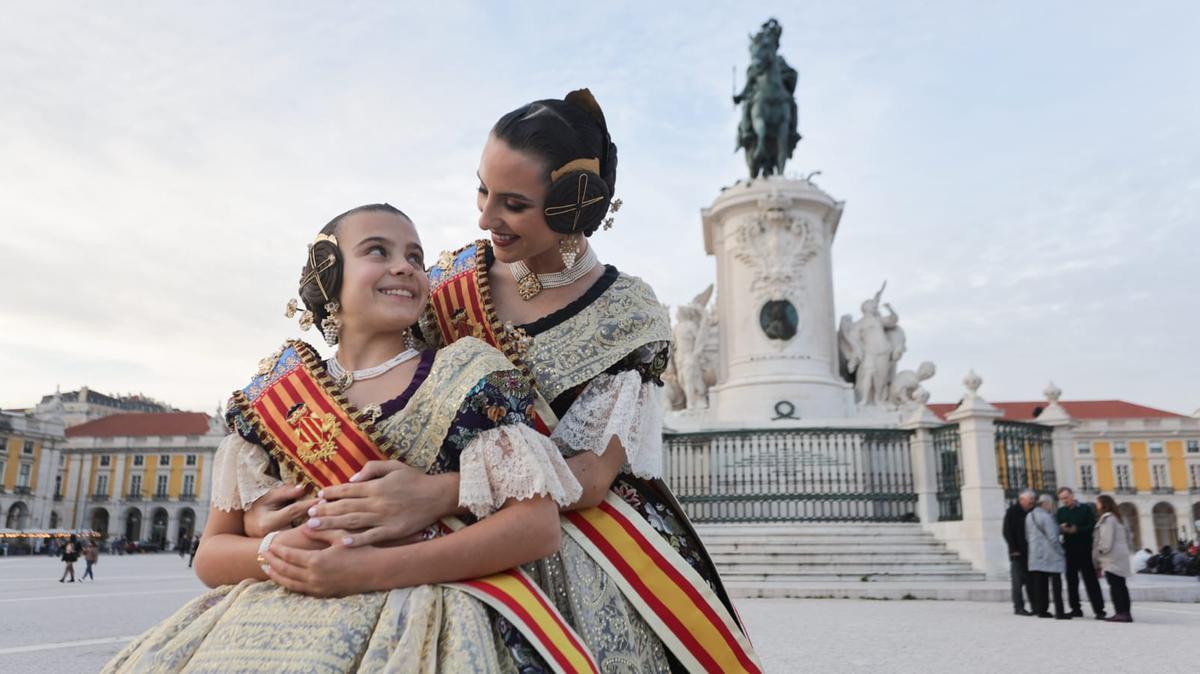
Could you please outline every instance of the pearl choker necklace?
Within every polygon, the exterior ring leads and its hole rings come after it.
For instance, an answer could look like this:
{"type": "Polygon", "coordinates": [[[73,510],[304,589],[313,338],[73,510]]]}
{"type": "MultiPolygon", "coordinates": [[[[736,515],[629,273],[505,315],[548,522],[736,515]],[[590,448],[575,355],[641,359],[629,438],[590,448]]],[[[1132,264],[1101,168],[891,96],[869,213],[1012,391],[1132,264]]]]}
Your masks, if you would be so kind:
{"type": "Polygon", "coordinates": [[[326,361],[329,375],[337,382],[342,390],[348,389],[355,381],[365,380],[378,377],[388,372],[401,364],[419,356],[420,352],[415,349],[409,348],[381,364],[370,368],[348,371],[340,364],[335,355],[326,361]]]}
{"type": "Polygon", "coordinates": [[[545,288],[554,288],[567,286],[577,281],[596,267],[599,261],[592,246],[589,245],[585,253],[571,266],[561,271],[541,274],[534,274],[522,260],[508,265],[509,269],[517,283],[520,296],[525,300],[530,300],[538,294],[545,288]]]}

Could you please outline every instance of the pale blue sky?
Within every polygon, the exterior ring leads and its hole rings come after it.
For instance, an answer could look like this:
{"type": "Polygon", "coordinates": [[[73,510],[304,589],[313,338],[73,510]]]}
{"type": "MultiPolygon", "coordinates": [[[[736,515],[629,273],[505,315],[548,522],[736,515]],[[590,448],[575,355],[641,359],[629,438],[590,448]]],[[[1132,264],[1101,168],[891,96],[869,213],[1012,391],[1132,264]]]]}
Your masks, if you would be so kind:
{"type": "Polygon", "coordinates": [[[801,142],[788,173],[824,172],[816,182],[847,205],[834,251],[837,312],[849,312],[888,278],[887,298],[901,314],[910,350],[903,367],[933,359],[940,373],[929,385],[935,400],[956,400],[968,367],[980,372],[988,399],[1035,399],[1052,378],[1070,399],[1121,398],[1189,414],[1200,405],[1198,254],[1200,250],[1200,60],[1198,4],[1155,2],[523,3],[509,10],[495,3],[108,3],[11,5],[0,34],[0,407],[26,407],[56,387],[144,393],[184,408],[210,410],[246,378],[260,357],[297,332],[280,311],[293,291],[305,244],[330,216],[362,202],[388,200],[412,214],[429,250],[455,247],[476,236],[473,175],[486,132],[497,116],[522,103],[588,85],[604,107],[621,154],[617,193],[626,202],[615,228],[594,238],[600,257],[644,278],[672,305],[688,299],[714,279],[713,260],[703,255],[699,210],[745,171],[732,150],[737,113],[729,101],[732,68],[745,72],[748,33],[772,15],[783,23],[782,52],[798,70],[801,142]]]}

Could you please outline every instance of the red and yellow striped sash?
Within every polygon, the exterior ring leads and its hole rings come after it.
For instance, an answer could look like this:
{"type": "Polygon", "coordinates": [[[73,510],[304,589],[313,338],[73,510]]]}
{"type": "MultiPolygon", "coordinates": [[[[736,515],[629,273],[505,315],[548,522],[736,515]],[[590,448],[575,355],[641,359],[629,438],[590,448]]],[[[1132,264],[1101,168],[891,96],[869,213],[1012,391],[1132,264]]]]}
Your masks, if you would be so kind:
{"type": "Polygon", "coordinates": [[[348,409],[348,404],[332,391],[323,370],[317,370],[317,356],[308,345],[301,342],[290,342],[280,353],[271,372],[258,378],[246,389],[235,394],[234,398],[246,419],[252,423],[263,445],[277,459],[290,465],[304,481],[322,487],[345,483],[369,461],[392,458],[380,446],[368,422],[348,409]]]}
{"type": "Polygon", "coordinates": [[[719,672],[761,672],[761,666],[751,644],[710,587],[646,522],[632,507],[610,492],[599,506],[565,514],[565,530],[607,570],[674,655],[692,671],[719,672]]]}
{"type": "MultiPolygon", "coordinates": [[[[563,673],[590,672],[598,674],[599,669],[590,651],[545,594],[523,570],[515,568],[483,578],[443,584],[460,590],[475,597],[495,610],[520,630],[554,671],[563,673]]],[[[440,523],[444,531],[460,528],[463,523],[447,518],[440,523]]]]}
{"type": "MultiPolygon", "coordinates": [[[[499,332],[501,328],[490,298],[490,289],[486,287],[486,270],[481,269],[484,247],[476,245],[476,263],[440,282],[431,291],[430,309],[436,320],[444,344],[449,344],[465,336],[475,337],[497,348],[517,366],[527,378],[532,378],[511,340],[502,338],[499,332]]],[[[539,398],[535,404],[540,413],[532,420],[535,429],[548,436],[551,430],[543,418],[549,411],[549,405],[539,398]]]]}

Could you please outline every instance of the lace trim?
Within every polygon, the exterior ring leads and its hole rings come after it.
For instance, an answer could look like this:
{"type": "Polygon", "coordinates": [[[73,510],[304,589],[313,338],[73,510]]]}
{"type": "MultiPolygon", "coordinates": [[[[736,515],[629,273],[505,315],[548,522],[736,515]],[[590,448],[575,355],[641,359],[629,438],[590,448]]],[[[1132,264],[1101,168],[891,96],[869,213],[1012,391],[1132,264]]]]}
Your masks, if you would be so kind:
{"type": "Polygon", "coordinates": [[[522,424],[499,426],[480,433],[474,437],[460,455],[460,483],[459,504],[467,508],[477,517],[485,517],[501,507],[509,498],[524,499],[539,495],[552,497],[561,507],[579,500],[583,490],[553,443],[534,429],[522,424]]]}
{"type": "Polygon", "coordinates": [[[624,471],[643,478],[661,478],[663,471],[662,430],[663,418],[663,388],[651,382],[643,383],[641,374],[634,369],[612,374],[602,374],[593,379],[581,393],[558,423],[551,437],[568,455],[588,450],[602,456],[613,436],[617,437],[625,450],[626,460],[624,471]]]}
{"type": "Polygon", "coordinates": [[[265,449],[247,441],[235,432],[226,436],[216,451],[213,464],[211,505],[223,511],[245,510],[268,490],[283,483],[269,474],[271,461],[265,449]]]}

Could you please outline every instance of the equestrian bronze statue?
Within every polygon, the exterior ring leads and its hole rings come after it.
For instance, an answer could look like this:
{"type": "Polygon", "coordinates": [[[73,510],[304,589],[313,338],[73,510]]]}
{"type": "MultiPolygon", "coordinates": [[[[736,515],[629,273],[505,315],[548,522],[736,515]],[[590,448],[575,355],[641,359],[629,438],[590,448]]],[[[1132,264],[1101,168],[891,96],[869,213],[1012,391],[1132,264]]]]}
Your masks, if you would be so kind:
{"type": "Polygon", "coordinates": [[[742,105],[742,117],[738,129],[738,149],[745,149],[745,155],[751,178],[760,176],[782,175],[784,167],[801,137],[797,131],[797,106],[794,95],[798,74],[778,52],[782,28],[776,19],[769,19],[751,39],[750,50],[751,60],[747,70],[747,79],[744,89],[733,97],[733,103],[742,105]]]}

